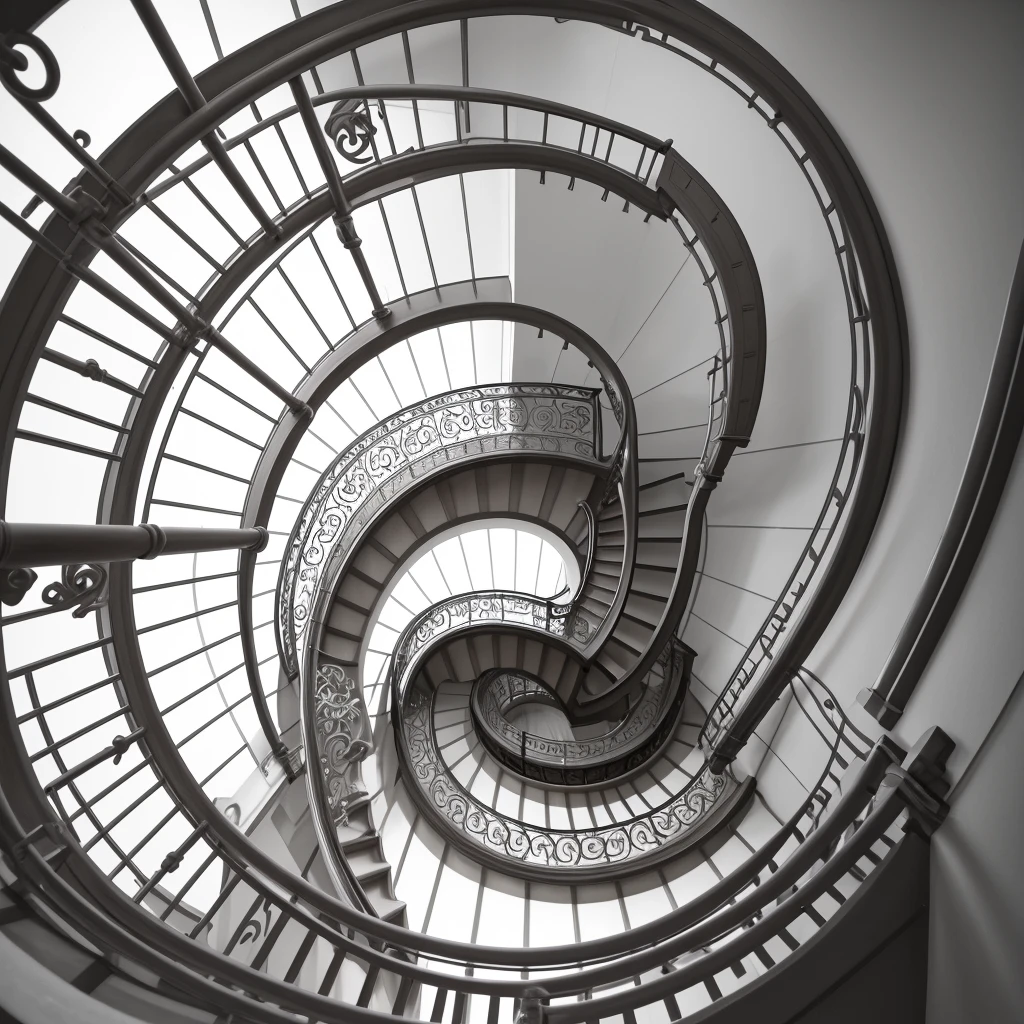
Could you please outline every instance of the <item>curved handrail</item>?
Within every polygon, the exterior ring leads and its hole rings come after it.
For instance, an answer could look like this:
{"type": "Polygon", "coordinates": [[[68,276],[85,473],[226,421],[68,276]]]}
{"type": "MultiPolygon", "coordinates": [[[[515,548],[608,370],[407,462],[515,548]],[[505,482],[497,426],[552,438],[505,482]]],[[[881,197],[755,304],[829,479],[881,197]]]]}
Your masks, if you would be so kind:
{"type": "MultiPolygon", "coordinates": [[[[435,616],[431,608],[407,626],[396,645],[386,684],[391,693],[391,716],[400,758],[407,767],[411,795],[431,818],[433,826],[462,845],[470,839],[475,856],[509,873],[566,881],[587,879],[610,871],[639,870],[676,853],[679,842],[703,838],[712,826],[712,814],[738,790],[725,776],[712,774],[705,765],[676,796],[628,820],[594,828],[562,830],[528,824],[478,802],[446,768],[438,750],[431,722],[434,692],[418,684],[417,671],[433,651],[435,638],[459,636],[466,630],[503,620],[504,610],[485,597],[474,619],[473,595],[461,595],[455,606],[466,618],[452,627],[447,610],[435,616]]],[[[521,601],[520,615],[528,616],[543,603],[536,599],[521,601]]]]}
{"type": "MultiPolygon", "coordinates": [[[[343,113],[338,126],[327,125],[326,130],[335,136],[351,131],[358,141],[359,153],[352,156],[338,143],[341,156],[358,164],[390,158],[381,155],[373,137],[378,129],[372,125],[371,112],[375,110],[388,133],[386,101],[446,100],[454,103],[456,141],[468,143],[485,137],[462,129],[462,112],[469,103],[503,108],[503,140],[509,140],[508,109],[519,109],[544,114],[539,143],[563,149],[567,148],[549,140],[549,118],[555,117],[581,124],[581,131],[574,152],[590,155],[610,164],[616,138],[626,139],[641,148],[632,176],[645,185],[650,179],[658,157],[667,152],[672,143],[603,116],[554,101],[499,90],[427,84],[398,84],[347,87],[328,91],[309,97],[314,107],[331,103],[339,107],[347,102],[362,101],[358,117],[343,113]],[[600,137],[603,130],[608,136],[607,142],[600,137]],[[365,160],[359,157],[368,150],[365,160]],[[595,130],[588,136],[587,128],[595,130]]],[[[249,142],[264,131],[297,114],[298,106],[287,106],[223,141],[227,151],[249,142]]],[[[162,180],[147,192],[148,198],[154,199],[181,180],[186,179],[212,162],[212,155],[206,153],[162,180]]]]}
{"type": "MultiPolygon", "coordinates": [[[[607,707],[643,678],[660,655],[668,638],[674,634],[691,590],[701,543],[701,524],[710,494],[720,480],[734,448],[747,440],[727,432],[734,418],[730,414],[730,396],[726,389],[716,394],[716,380],[723,366],[717,354],[708,375],[709,383],[708,422],[703,450],[693,474],[693,484],[684,521],[679,555],[671,589],[658,623],[635,664],[598,697],[581,704],[587,711],[607,707]]],[[[738,377],[733,374],[732,381],[737,383],[738,377]]]]}
{"type": "Polygon", "coordinates": [[[527,452],[531,450],[598,460],[595,444],[596,391],[559,385],[514,383],[457,389],[406,407],[360,436],[325,469],[299,514],[289,539],[278,582],[278,638],[283,664],[292,675],[298,672],[303,637],[320,583],[332,577],[329,566],[350,548],[372,515],[409,486],[440,466],[506,450],[527,452]]]}
{"type": "Polygon", "coordinates": [[[577,596],[581,594],[590,576],[594,563],[596,540],[596,521],[593,510],[590,505],[589,501],[583,500],[578,503],[578,507],[582,510],[587,524],[587,553],[583,570],[580,577],[580,581],[577,591],[577,596]]]}
{"type": "Polygon", "coordinates": [[[639,470],[637,459],[637,419],[631,391],[619,374],[619,398],[613,401],[611,397],[615,392],[602,372],[601,379],[621,429],[620,438],[612,457],[608,488],[617,492],[623,512],[623,547],[622,570],[609,607],[600,621],[596,623],[590,622],[591,615],[584,616],[579,604],[583,591],[582,585],[578,593],[575,619],[587,623],[589,636],[582,651],[583,659],[589,662],[594,659],[613,632],[624,610],[632,581],[637,541],[636,515],[638,502],[639,470]]]}
{"type": "MultiPolygon", "coordinates": [[[[878,784],[880,772],[895,759],[886,747],[876,747],[861,769],[858,777],[813,836],[765,885],[757,876],[817,801],[817,788],[790,823],[752,859],[758,863],[744,864],[703,896],[668,916],[682,928],[670,942],[634,953],[615,963],[560,978],[547,979],[544,983],[550,995],[572,994],[614,982],[620,969],[631,975],[694,946],[712,928],[722,928],[723,919],[707,916],[734,899],[728,893],[741,892],[755,882],[750,897],[744,897],[729,910],[730,919],[743,920],[760,912],[776,894],[784,893],[824,853],[827,858],[836,838],[843,834],[849,822],[856,823],[865,800],[878,784]],[[735,882],[741,878],[742,884],[737,891],[735,882]]],[[[130,912],[126,918],[113,909],[113,920],[98,912],[55,873],[54,866],[33,844],[34,840],[16,825],[5,798],[0,795],[0,829],[6,850],[20,849],[19,863],[33,865],[31,880],[46,878],[45,898],[63,912],[70,908],[89,917],[96,926],[88,933],[132,944],[117,921],[130,919],[136,934],[164,935],[161,945],[182,962],[212,978],[228,979],[243,992],[272,993],[277,1001],[284,991],[287,1005],[311,1007],[318,1004],[315,997],[261,974],[179,934],[122,897],[114,905],[130,912]]],[[[506,991],[509,983],[467,979],[454,983],[471,991],[506,991]]],[[[68,836],[66,854],[88,874],[97,872],[94,864],[83,855],[76,842],[68,836]]],[[[893,810],[903,806],[903,775],[895,777],[888,798],[901,798],[893,810]]],[[[156,964],[166,965],[167,959],[146,945],[144,951],[156,964]]],[[[422,974],[417,967],[391,963],[401,973],[422,974]]],[[[835,874],[827,867],[814,876],[817,883],[835,874]]],[[[642,935],[629,933],[623,937],[643,943],[642,935]]],[[[357,1009],[356,1018],[380,1019],[357,1009]]],[[[643,934],[660,922],[652,922],[636,930],[643,934]]],[[[870,843],[879,833],[870,831],[864,835],[870,843]]],[[[54,838],[64,836],[59,826],[55,825],[54,838]]],[[[269,1020],[279,1020],[271,1008],[269,1020]]]]}
{"type": "MultiPolygon", "coordinates": [[[[794,102],[787,105],[783,103],[783,108],[787,110],[787,116],[791,116],[790,112],[796,110],[796,117],[798,121],[804,112],[802,108],[801,104],[799,100],[799,96],[797,96],[797,100],[794,102]]],[[[586,11],[576,11],[576,16],[586,17],[586,11]]],[[[854,180],[854,186],[857,182],[855,171],[850,173],[854,180]]],[[[822,123],[825,127],[827,131],[827,123],[822,118],[822,123]]],[[[657,14],[655,11],[654,16],[655,23],[657,20],[657,14]]],[[[9,334],[5,331],[5,336],[15,336],[9,334]]],[[[594,4],[595,9],[600,5],[594,4]]],[[[878,315],[877,311],[873,311],[876,316],[878,315]]],[[[37,308],[38,304],[37,304],[32,308],[37,308]]],[[[883,266],[882,271],[886,268],[883,266]]],[[[803,106],[807,106],[806,102],[803,106]]],[[[818,159],[815,159],[816,164],[818,159]]],[[[826,133],[826,140],[828,137],[826,133]]],[[[752,61],[755,58],[751,58],[752,61]]],[[[769,93],[771,90],[769,87],[769,93]]],[[[781,118],[777,119],[781,121],[781,118]]],[[[813,132],[812,135],[813,138],[813,132]]]]}
{"type": "Polygon", "coordinates": [[[474,686],[470,696],[470,709],[475,727],[489,753],[503,765],[527,779],[563,785],[588,785],[635,771],[657,752],[676,726],[686,692],[686,672],[694,653],[673,636],[649,674],[640,698],[621,723],[605,734],[586,740],[553,740],[523,731],[507,720],[505,713],[515,680],[523,676],[519,670],[493,669],[483,674],[474,686]]]}

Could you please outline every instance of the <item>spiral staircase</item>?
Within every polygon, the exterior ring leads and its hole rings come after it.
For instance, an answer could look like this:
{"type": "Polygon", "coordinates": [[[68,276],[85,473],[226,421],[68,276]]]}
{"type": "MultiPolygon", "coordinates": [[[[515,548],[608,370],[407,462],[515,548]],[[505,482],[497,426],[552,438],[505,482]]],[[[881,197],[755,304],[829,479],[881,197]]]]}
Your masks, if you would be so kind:
{"type": "Polygon", "coordinates": [[[1024,276],[1019,263],[959,491],[929,535],[920,591],[889,611],[874,686],[855,623],[872,581],[885,590],[878,538],[916,516],[905,496],[918,429],[916,349],[897,259],[868,181],[823,111],[779,61],[727,19],[688,0],[489,4],[463,0],[349,0],[334,4],[16,2],[1,16],[3,299],[0,310],[0,409],[5,420],[0,538],[4,710],[0,746],[0,1016],[17,1021],[250,1022],[428,1020],[447,1024],[926,1020],[944,1021],[928,961],[933,852],[956,822],[967,764],[983,747],[929,681],[956,632],[1005,520],[1024,405],[1020,361],[1024,276]]]}

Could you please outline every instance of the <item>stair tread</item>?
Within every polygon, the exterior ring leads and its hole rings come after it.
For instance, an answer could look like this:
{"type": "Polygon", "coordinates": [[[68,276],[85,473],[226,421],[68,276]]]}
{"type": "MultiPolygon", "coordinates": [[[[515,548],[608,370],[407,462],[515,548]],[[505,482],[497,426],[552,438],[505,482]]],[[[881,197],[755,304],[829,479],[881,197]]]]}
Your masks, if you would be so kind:
{"type": "Polygon", "coordinates": [[[640,510],[637,514],[640,518],[671,514],[685,511],[688,507],[688,503],[681,503],[644,510],[640,510]]]}
{"type": "Polygon", "coordinates": [[[680,479],[685,479],[686,475],[686,471],[680,471],[680,472],[656,479],[639,485],[638,490],[641,491],[652,489],[663,484],[680,479]]]}
{"type": "Polygon", "coordinates": [[[376,847],[380,840],[379,834],[375,832],[371,832],[361,836],[341,842],[340,843],[341,848],[347,855],[352,852],[358,852],[365,849],[376,847]]]}
{"type": "Polygon", "coordinates": [[[368,866],[359,870],[353,869],[353,873],[360,884],[376,881],[382,877],[390,875],[391,867],[389,863],[385,862],[379,862],[368,866]]]}
{"type": "Polygon", "coordinates": [[[657,624],[657,622],[652,622],[625,610],[620,614],[624,617],[640,625],[652,628],[653,629],[657,624]]]}

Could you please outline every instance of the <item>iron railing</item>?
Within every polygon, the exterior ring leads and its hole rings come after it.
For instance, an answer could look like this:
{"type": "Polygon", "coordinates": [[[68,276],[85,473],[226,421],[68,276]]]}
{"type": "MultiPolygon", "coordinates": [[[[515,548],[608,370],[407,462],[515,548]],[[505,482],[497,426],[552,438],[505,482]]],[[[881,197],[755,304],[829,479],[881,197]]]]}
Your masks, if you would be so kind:
{"type": "MultiPolygon", "coordinates": [[[[520,142],[559,149],[600,161],[647,186],[672,143],[594,113],[536,97],[496,90],[411,84],[348,87],[311,95],[311,107],[333,105],[324,127],[342,160],[356,167],[377,163],[405,153],[456,144],[472,148],[487,142],[520,142]],[[430,119],[425,133],[423,121],[430,119]]],[[[301,105],[285,107],[222,142],[225,153],[247,145],[270,129],[279,130],[281,125],[301,113],[301,105]]],[[[213,162],[213,154],[206,153],[147,189],[146,198],[150,202],[213,162]]]]}
{"type": "Polygon", "coordinates": [[[686,692],[685,667],[693,656],[677,638],[672,637],[656,663],[648,672],[639,697],[617,728],[587,740],[553,740],[526,732],[509,722],[505,714],[526,687],[539,687],[542,693],[551,694],[549,689],[515,669],[493,669],[483,674],[474,686],[469,702],[475,729],[492,757],[524,778],[560,785],[586,785],[629,775],[653,756],[677,727],[686,692]]]}
{"type": "MultiPolygon", "coordinates": [[[[839,736],[821,783],[790,821],[746,863],[689,904],[626,935],[545,951],[592,967],[558,976],[508,981],[434,973],[411,963],[383,957],[347,938],[296,894],[288,900],[260,883],[257,873],[231,864],[225,879],[228,894],[240,885],[255,886],[256,897],[229,932],[221,930],[221,948],[209,944],[211,914],[201,915],[186,935],[166,923],[183,900],[162,891],[164,921],[126,900],[98,907],[55,870],[60,864],[87,878],[96,871],[70,829],[58,823],[28,835],[17,822],[4,795],[0,800],[0,839],[23,884],[71,926],[82,929],[103,948],[122,953],[184,987],[257,1021],[284,1021],[277,1007],[324,1020],[333,1019],[335,1002],[293,984],[305,962],[321,948],[335,953],[321,958],[314,982],[322,994],[331,991],[342,959],[349,957],[377,965],[374,988],[385,973],[393,973],[399,990],[405,979],[426,979],[448,998],[481,998],[496,1016],[504,999],[524,997],[526,986],[541,984],[543,995],[560,1001],[546,1012],[555,1020],[561,1012],[573,1020],[602,1019],[620,1005],[629,1012],[691,986],[715,986],[715,974],[784,933],[796,916],[805,915],[814,933],[834,911],[837,886],[844,901],[879,867],[899,836],[890,830],[906,807],[927,831],[941,819],[943,805],[928,794],[909,770],[890,768],[900,755],[887,745],[876,747],[830,810],[824,812],[839,736]],[[277,944],[295,950],[293,942],[283,938],[295,925],[313,936],[269,971],[277,944]],[[609,962],[593,961],[589,948],[617,946],[625,937],[634,951],[609,962]],[[621,980],[640,977],[641,986],[605,996],[600,993],[621,980]],[[665,983],[661,966],[686,957],[687,967],[665,983]],[[562,999],[596,994],[601,1016],[592,1018],[589,1005],[562,999]],[[195,984],[184,984],[196,972],[195,984]]],[[[201,823],[141,888],[158,893],[192,850],[209,842],[217,826],[201,823]]],[[[494,958],[488,947],[467,947],[468,963],[479,965],[494,958]]],[[[358,1021],[377,1019],[359,1009],[370,1001],[367,993],[345,1011],[358,1021]]],[[[398,1017],[408,1010],[405,999],[393,998],[392,1013],[398,1017]]],[[[432,940],[452,951],[460,944],[432,940]]],[[[344,908],[337,909],[335,920],[345,922],[344,908]]],[[[536,950],[524,950],[535,962],[541,959],[536,950]]],[[[210,858],[224,857],[214,845],[210,858]]]]}
{"type": "MultiPolygon", "coordinates": [[[[293,992],[288,986],[274,985],[269,977],[259,975],[259,968],[247,971],[229,963],[196,943],[187,948],[165,929],[148,929],[145,923],[147,917],[136,910],[117,908],[116,912],[124,915],[117,918],[114,927],[109,923],[114,917],[108,918],[105,913],[100,913],[53,871],[53,867],[35,845],[43,834],[29,833],[23,830],[6,805],[0,811],[5,845],[9,851],[15,851],[19,854],[22,871],[27,883],[45,900],[76,921],[79,930],[109,945],[110,949],[119,949],[139,958],[183,989],[191,988],[209,995],[215,1004],[235,1009],[244,1016],[256,1019],[279,1020],[285,1018],[273,1006],[260,1004],[247,997],[246,993],[260,999],[267,998],[289,1007],[297,1006],[311,1016],[318,1014],[331,1015],[332,1011],[329,1000],[318,1000],[293,992]],[[173,956],[180,957],[181,961],[190,965],[189,969],[183,971],[165,956],[155,953],[149,944],[150,940],[162,943],[160,939],[166,939],[167,947],[173,956]],[[237,984],[241,995],[229,990],[223,986],[237,984]],[[139,934],[146,935],[146,941],[137,940],[139,934]],[[218,983],[206,981],[207,976],[216,979],[218,983]],[[129,926],[136,931],[129,934],[129,926]]],[[[879,285],[880,278],[890,269],[884,244],[884,235],[876,245],[871,234],[873,227],[879,236],[881,231],[872,222],[873,211],[869,201],[857,197],[858,178],[854,169],[844,174],[844,153],[825,128],[816,134],[813,128],[807,130],[809,101],[794,93],[791,102],[788,93],[792,92],[780,71],[773,73],[782,79],[782,84],[773,90],[770,80],[767,90],[762,90],[758,76],[771,76],[772,72],[757,71],[751,70],[751,77],[758,84],[758,91],[748,86],[749,94],[742,85],[736,86],[735,81],[743,82],[743,76],[729,67],[729,61],[721,61],[721,66],[729,70],[729,76],[717,72],[720,77],[739,92],[745,102],[767,120],[772,130],[781,132],[780,125],[787,126],[778,110],[786,110],[786,117],[795,122],[795,128],[790,128],[783,137],[793,149],[795,155],[802,165],[812,170],[817,166],[817,174],[827,178],[838,176],[841,200],[838,204],[825,192],[825,198],[829,203],[822,203],[827,216],[841,225],[846,216],[852,216],[854,222],[854,236],[848,246],[846,234],[842,235],[842,245],[836,248],[841,267],[844,260],[857,260],[855,247],[868,234],[867,257],[861,251],[860,256],[873,274],[873,287],[880,290],[882,302],[871,305],[871,318],[877,321],[881,318],[883,326],[882,342],[886,340],[885,329],[893,329],[893,315],[891,310],[879,308],[885,301],[885,284],[879,285]],[[783,100],[775,106],[769,107],[768,102],[759,95],[759,91],[770,94],[775,90],[783,95],[783,100]],[[790,138],[800,139],[802,133],[805,141],[789,142],[790,138]],[[876,257],[878,265],[873,267],[876,257]],[[862,208],[867,206],[866,215],[862,208]],[[853,206],[852,212],[847,208],[853,206]]],[[[72,450],[91,457],[98,457],[109,463],[118,461],[121,452],[113,445],[108,449],[97,446],[82,445],[75,441],[65,441],[65,450],[72,450]],[[68,449],[67,445],[78,445],[68,449]]],[[[95,380],[93,369],[85,362],[75,359],[72,366],[66,363],[62,365],[84,375],[87,379],[95,380]]],[[[153,368],[153,352],[138,359],[139,353],[132,352],[129,357],[140,363],[142,376],[148,376],[148,370],[153,368]]],[[[71,843],[68,854],[88,877],[89,861],[79,855],[71,843]]],[[[141,388],[134,385],[125,385],[134,391],[128,392],[116,387],[116,382],[107,377],[105,383],[134,399],[140,397],[141,388]]],[[[59,248],[52,254],[60,259],[60,265],[66,269],[82,270],[80,265],[64,259],[64,254],[59,248]]],[[[873,472],[882,477],[887,465],[884,449],[880,461],[871,461],[873,472]]],[[[309,20],[313,37],[320,36],[326,39],[326,33],[320,32],[325,26],[314,18],[309,20]]],[[[744,57],[738,48],[729,60],[742,72],[744,68],[744,57]]],[[[662,42],[668,41],[667,31],[673,27],[672,22],[674,15],[663,11],[660,17],[665,17],[667,27],[662,33],[662,42]]],[[[863,325],[869,320],[866,314],[861,313],[851,321],[851,328],[856,331],[858,322],[863,325]]],[[[838,594],[837,600],[841,597],[844,586],[829,588],[822,583],[820,590],[838,594]]],[[[161,171],[167,162],[162,159],[151,160],[150,165],[161,171]]],[[[337,941],[337,932],[329,930],[324,934],[329,944],[337,941]]],[[[709,68],[712,73],[716,73],[716,67],[720,63],[721,53],[717,53],[709,68]]],[[[100,875],[98,879],[93,877],[98,892],[104,892],[105,883],[100,875]]],[[[690,26],[695,34],[688,45],[692,49],[692,42],[700,42],[698,26],[690,26]]],[[[872,823],[867,832],[877,834],[878,819],[871,819],[872,823]]],[[[706,964],[697,969],[712,977],[711,965],[706,964]]],[[[105,172],[107,185],[117,184],[118,179],[105,172]]],[[[336,41],[332,40],[322,44],[322,53],[326,53],[336,41]]],[[[192,845],[199,844],[205,841],[205,832],[200,832],[192,845]]],[[[207,135],[217,121],[215,117],[204,127],[207,135]]],[[[461,982],[452,982],[453,988],[443,990],[446,996],[451,994],[461,982]]],[[[88,644],[94,651],[107,642],[103,638],[94,645],[88,644]]],[[[20,290],[31,306],[31,296],[27,294],[35,289],[20,290]]],[[[184,149],[180,131],[174,145],[184,149]]],[[[253,89],[261,88],[270,80],[265,75],[261,85],[252,85],[253,89]]],[[[261,948],[265,960],[269,948],[264,941],[261,948]]],[[[114,432],[122,432],[128,428],[114,424],[114,432]]],[[[692,55],[679,47],[679,51],[689,59],[693,59],[692,55]]],[[[222,114],[231,104],[220,103],[220,109],[222,114]]],[[[689,970],[686,980],[691,980],[695,970],[689,970]]],[[[565,11],[577,17],[581,16],[579,11],[565,11]]],[[[645,12],[639,9],[632,14],[642,16],[645,12]]],[[[218,842],[228,843],[230,836],[226,839],[221,837],[218,842]]],[[[133,309],[132,315],[139,316],[139,309],[133,309]]],[[[203,822],[194,825],[197,830],[203,827],[203,822]]],[[[815,630],[809,629],[804,632],[812,636],[815,630]]],[[[216,831],[215,823],[206,827],[216,831]]],[[[181,851],[181,845],[177,845],[173,852],[181,851]]],[[[159,882],[150,892],[159,890],[159,882]]],[[[318,54],[312,54],[311,60],[318,59],[318,54]]],[[[290,924],[294,918],[289,916],[286,925],[290,924]]],[[[133,194],[134,184],[128,191],[129,195],[133,194]]],[[[88,173],[95,174],[93,169],[87,167],[88,173]]],[[[898,307],[898,295],[895,302],[890,304],[898,307]]],[[[867,195],[861,184],[861,192],[863,196],[867,195]]],[[[445,1000],[441,998],[440,1003],[443,1010],[445,1000]]],[[[858,506],[859,512],[865,502],[861,502],[858,506]]],[[[866,524],[870,534],[871,521],[866,524]]],[[[336,908],[328,907],[325,911],[333,910],[337,912],[336,908]]],[[[868,291],[870,295],[872,282],[869,282],[868,291]]],[[[892,384],[891,378],[888,387],[891,392],[892,384]]],[[[759,937],[766,929],[760,929],[759,937]]],[[[45,244],[40,242],[40,247],[45,248],[45,244]]],[[[84,653],[86,646],[79,648],[84,653]]],[[[357,1010],[352,1015],[360,1016],[357,1010]]],[[[849,518],[854,519],[853,510],[849,518]]],[[[813,900],[813,893],[807,896],[813,900]]],[[[59,362],[56,356],[52,361],[59,362]]],[[[848,808],[844,808],[844,813],[848,812],[848,808]]],[[[868,501],[869,510],[872,502],[868,501]]],[[[493,994],[488,998],[495,999],[493,994]]],[[[537,952],[531,951],[535,957],[537,952]]]]}
{"type": "Polygon", "coordinates": [[[638,869],[677,853],[680,844],[703,834],[710,819],[736,791],[735,781],[703,769],[678,794],[646,812],[604,827],[563,830],[531,825],[497,811],[473,797],[450,772],[439,751],[433,727],[434,690],[418,676],[419,668],[439,644],[471,627],[511,621],[559,636],[564,627],[564,615],[553,615],[546,602],[523,595],[462,595],[425,611],[408,625],[399,640],[388,674],[392,720],[400,757],[406,766],[412,793],[429,812],[435,828],[456,838],[461,846],[468,840],[472,854],[508,872],[555,879],[585,878],[612,865],[638,869]]]}
{"type": "Polygon", "coordinates": [[[282,567],[278,591],[278,634],[284,666],[291,675],[298,672],[306,628],[317,590],[335,580],[331,565],[343,559],[365,527],[382,507],[435,471],[455,463],[505,452],[534,452],[598,462],[600,440],[595,391],[554,385],[516,383],[485,386],[453,391],[406,408],[362,436],[324,471],[295,524],[282,567]]]}

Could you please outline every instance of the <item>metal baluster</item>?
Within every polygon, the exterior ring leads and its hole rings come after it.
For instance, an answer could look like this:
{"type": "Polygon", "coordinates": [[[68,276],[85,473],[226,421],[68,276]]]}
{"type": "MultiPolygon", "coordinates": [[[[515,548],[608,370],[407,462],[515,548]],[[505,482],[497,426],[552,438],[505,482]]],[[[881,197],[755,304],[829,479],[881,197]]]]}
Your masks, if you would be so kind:
{"type": "Polygon", "coordinates": [[[378,319],[383,319],[390,315],[390,311],[384,304],[361,248],[362,242],[354,225],[353,208],[346,195],[337,165],[330,153],[322,130],[303,82],[300,77],[291,80],[289,84],[301,117],[326,180],[335,208],[334,221],[339,238],[346,249],[350,252],[371,301],[373,315],[378,319]]]}
{"type": "MultiPolygon", "coordinates": [[[[137,13],[174,81],[193,114],[206,106],[206,99],[188,70],[156,9],[151,0],[132,0],[137,13]]],[[[223,143],[214,131],[202,138],[202,143],[229,183],[266,233],[275,236],[279,235],[279,229],[263,208],[240,172],[228,155],[223,143]]]]}

